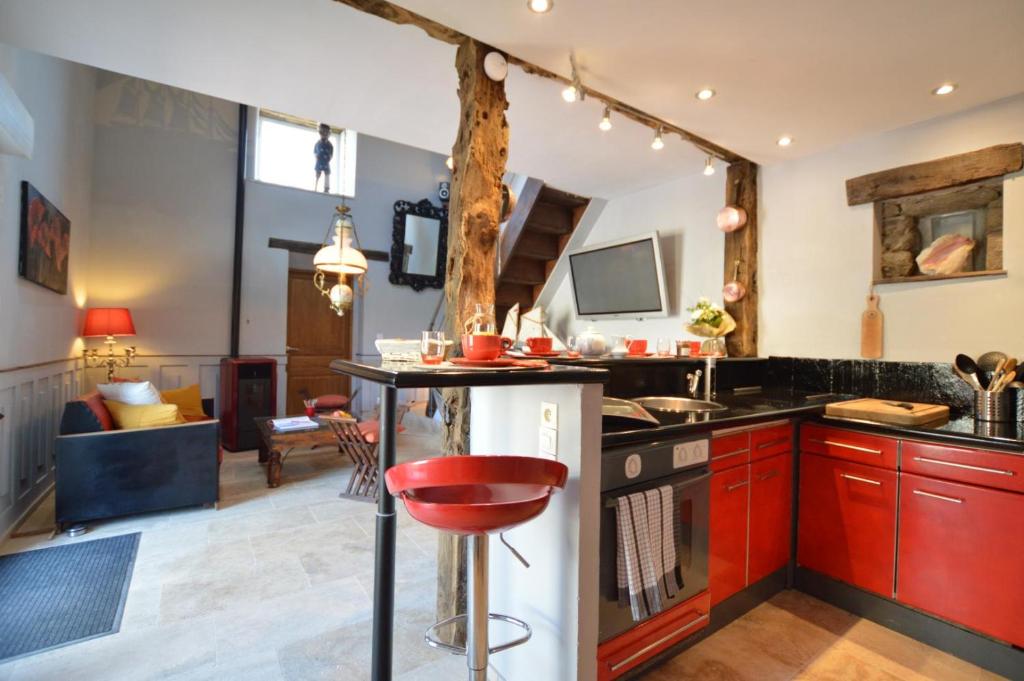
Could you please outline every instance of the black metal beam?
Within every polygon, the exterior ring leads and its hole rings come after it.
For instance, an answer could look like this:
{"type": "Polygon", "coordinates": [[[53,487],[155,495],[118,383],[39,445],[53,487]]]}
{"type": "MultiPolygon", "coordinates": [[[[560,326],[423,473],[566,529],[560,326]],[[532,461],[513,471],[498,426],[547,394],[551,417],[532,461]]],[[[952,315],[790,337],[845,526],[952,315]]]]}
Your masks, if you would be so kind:
{"type": "Polygon", "coordinates": [[[245,178],[248,120],[248,106],[244,104],[239,105],[236,176],[235,218],[231,313],[230,350],[231,357],[238,358],[240,350],[240,332],[241,298],[245,211],[245,178]]]}

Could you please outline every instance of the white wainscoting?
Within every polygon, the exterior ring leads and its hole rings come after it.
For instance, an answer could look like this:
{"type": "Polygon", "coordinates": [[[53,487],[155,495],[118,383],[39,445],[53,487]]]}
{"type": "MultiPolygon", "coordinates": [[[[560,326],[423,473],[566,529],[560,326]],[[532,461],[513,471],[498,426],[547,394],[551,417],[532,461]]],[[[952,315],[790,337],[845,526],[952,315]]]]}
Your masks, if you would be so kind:
{"type": "Polygon", "coordinates": [[[4,417],[0,422],[0,538],[6,536],[16,522],[52,485],[54,478],[55,439],[59,431],[59,424],[65,403],[80,394],[81,374],[81,361],[68,359],[31,367],[0,372],[0,412],[4,417]]]}
{"type": "MultiPolygon", "coordinates": [[[[215,416],[219,415],[220,356],[211,355],[159,356],[146,355],[135,358],[131,367],[117,369],[115,375],[119,378],[149,381],[159,390],[177,389],[198,383],[203,399],[215,399],[215,416]]],[[[107,382],[106,368],[89,368],[84,370],[85,378],[85,388],[83,392],[94,390],[96,384],[107,382]]]]}

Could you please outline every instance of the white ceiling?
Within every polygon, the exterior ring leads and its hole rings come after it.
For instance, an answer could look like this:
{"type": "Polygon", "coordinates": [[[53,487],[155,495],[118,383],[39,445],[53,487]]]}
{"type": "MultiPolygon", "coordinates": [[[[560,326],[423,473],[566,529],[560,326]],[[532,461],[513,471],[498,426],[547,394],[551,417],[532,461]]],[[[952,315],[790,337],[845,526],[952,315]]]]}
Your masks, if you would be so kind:
{"type": "Polygon", "coordinates": [[[498,0],[470,3],[447,0],[397,0],[399,4],[523,58],[568,76],[569,48],[575,49],[585,83],[762,163],[810,154],[865,134],[879,132],[972,107],[1024,91],[1024,2],[1020,0],[859,0],[731,0],[724,2],[665,0],[556,0],[553,10],[541,16],[528,11],[525,0],[498,0]],[[949,97],[936,97],[929,91],[947,80],[961,87],[949,97]],[[698,102],[693,93],[708,85],[719,93],[709,102],[698,102]],[[796,142],[786,150],[774,144],[781,134],[791,134],[796,142]]]}
{"type": "MultiPolygon", "coordinates": [[[[576,48],[585,82],[760,162],[799,157],[859,136],[946,114],[1024,91],[1024,0],[855,0],[684,2],[677,0],[558,0],[550,15],[530,14],[524,0],[399,0],[401,4],[548,68],[567,74],[568,48],[576,48]],[[949,98],[934,98],[928,90],[948,78],[962,87],[949,98]],[[706,104],[693,99],[693,92],[709,84],[721,94],[706,104]],[[797,141],[783,152],[773,142],[784,131],[797,141]]],[[[447,154],[454,139],[458,116],[454,47],[434,40],[414,27],[400,27],[328,0],[182,0],[178,2],[105,0],[4,0],[0,5],[0,41],[76,61],[224,98],[351,127],[359,131],[447,154]]],[[[650,150],[651,130],[618,118],[608,134],[596,129],[602,106],[595,100],[569,106],[560,99],[558,84],[511,69],[508,83],[510,138],[509,168],[583,195],[613,197],[701,170],[704,158],[698,151],[672,137],[660,153],[650,150]]],[[[718,178],[708,181],[720,193],[718,178]]]]}

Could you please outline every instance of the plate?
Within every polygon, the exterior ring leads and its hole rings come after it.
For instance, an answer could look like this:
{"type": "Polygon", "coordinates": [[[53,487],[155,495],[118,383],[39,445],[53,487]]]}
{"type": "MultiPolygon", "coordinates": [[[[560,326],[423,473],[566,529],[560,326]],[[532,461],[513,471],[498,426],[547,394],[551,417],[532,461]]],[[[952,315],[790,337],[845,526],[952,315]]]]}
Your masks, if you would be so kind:
{"type": "Polygon", "coordinates": [[[501,358],[490,360],[474,360],[463,357],[456,357],[449,360],[451,364],[464,367],[479,368],[501,368],[515,366],[515,359],[501,358]]]}
{"type": "Polygon", "coordinates": [[[522,356],[530,358],[551,358],[558,357],[562,354],[561,351],[557,351],[541,352],[537,353],[526,351],[522,351],[522,356]]]}
{"type": "Polygon", "coordinates": [[[437,371],[511,371],[527,369],[540,368],[540,367],[523,366],[518,363],[496,366],[492,362],[482,366],[462,365],[457,365],[447,361],[440,364],[428,365],[422,363],[413,365],[416,370],[437,371]]]}
{"type": "Polygon", "coordinates": [[[637,358],[650,357],[655,355],[655,352],[647,352],[643,353],[628,353],[624,356],[627,358],[637,358]]]}

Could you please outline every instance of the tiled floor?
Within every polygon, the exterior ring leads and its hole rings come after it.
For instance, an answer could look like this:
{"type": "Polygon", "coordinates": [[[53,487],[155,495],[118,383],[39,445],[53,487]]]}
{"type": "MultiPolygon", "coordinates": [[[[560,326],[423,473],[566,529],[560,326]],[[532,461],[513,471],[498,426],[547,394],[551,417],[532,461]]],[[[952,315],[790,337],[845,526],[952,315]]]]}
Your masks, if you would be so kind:
{"type": "MultiPolygon", "coordinates": [[[[361,681],[368,678],[375,506],[336,497],[352,470],[335,452],[297,454],[286,462],[282,487],[267,489],[264,470],[251,453],[227,453],[221,472],[221,502],[218,509],[192,509],[95,524],[87,535],[76,539],[36,537],[13,539],[0,546],[1,554],[141,530],[142,538],[120,633],[0,665],[0,681],[124,681],[162,679],[177,681],[361,681]]],[[[646,676],[647,681],[780,681],[794,679],[833,681],[988,681],[999,678],[917,642],[798,593],[787,591],[646,676]]],[[[395,657],[398,681],[446,681],[465,678],[464,659],[432,651],[422,643],[423,630],[434,621],[437,533],[410,520],[399,505],[398,576],[395,657]]],[[[399,459],[413,459],[437,449],[435,436],[399,435],[399,459]]]]}
{"type": "Polygon", "coordinates": [[[645,676],[645,681],[991,681],[1002,678],[874,623],[851,614],[796,591],[785,591],[645,676]]]}
{"type": "MultiPolygon", "coordinates": [[[[0,681],[125,681],[159,679],[188,680],[301,681],[325,679],[351,681],[368,680],[375,505],[337,498],[352,468],[335,452],[296,454],[285,462],[282,487],[269,490],[254,452],[227,454],[221,470],[221,502],[218,509],[192,509],[92,524],[90,533],[76,539],[42,536],[13,539],[0,546],[0,554],[137,531],[143,532],[120,633],[0,665],[0,681]]],[[[464,676],[464,660],[434,651],[423,644],[422,633],[434,620],[437,533],[410,520],[400,509],[395,676],[401,681],[453,679],[464,676]]],[[[436,448],[436,436],[399,435],[399,459],[417,458],[436,448]]]]}

